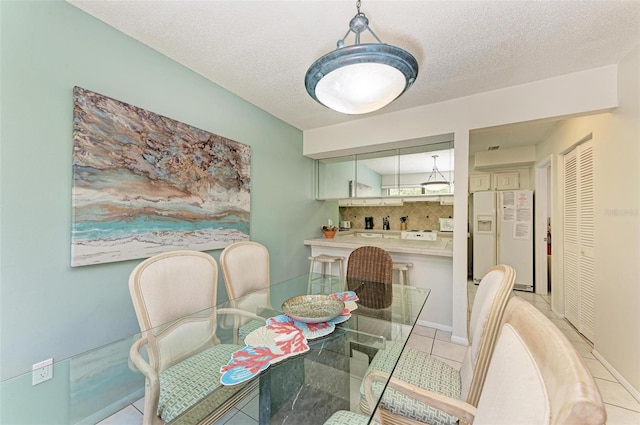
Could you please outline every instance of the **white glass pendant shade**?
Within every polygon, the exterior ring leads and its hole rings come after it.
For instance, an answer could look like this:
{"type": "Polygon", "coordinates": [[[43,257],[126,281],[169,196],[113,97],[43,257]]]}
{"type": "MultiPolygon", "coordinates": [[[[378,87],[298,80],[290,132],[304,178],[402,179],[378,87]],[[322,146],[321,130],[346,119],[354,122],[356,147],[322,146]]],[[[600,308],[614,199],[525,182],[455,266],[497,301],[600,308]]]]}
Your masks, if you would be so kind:
{"type": "Polygon", "coordinates": [[[404,75],[397,69],[388,65],[376,63],[360,63],[341,67],[331,72],[319,81],[315,89],[316,98],[324,105],[339,112],[347,114],[363,114],[377,110],[392,102],[405,90],[406,82],[404,75]]]}
{"type": "Polygon", "coordinates": [[[443,174],[439,171],[437,167],[436,162],[438,155],[432,155],[434,162],[433,168],[426,182],[422,183],[422,186],[428,191],[434,192],[439,191],[450,188],[450,182],[447,181],[443,174]]]}
{"type": "Polygon", "coordinates": [[[426,182],[421,185],[427,190],[430,191],[435,191],[433,192],[439,191],[450,188],[450,184],[446,182],[426,182]]]}
{"type": "Polygon", "coordinates": [[[381,44],[359,44],[352,46],[339,48],[321,57],[310,66],[305,77],[305,86],[310,96],[320,103],[339,112],[347,114],[362,114],[375,111],[387,105],[404,93],[415,81],[418,71],[417,61],[411,54],[398,47],[380,43],[381,44]]]}

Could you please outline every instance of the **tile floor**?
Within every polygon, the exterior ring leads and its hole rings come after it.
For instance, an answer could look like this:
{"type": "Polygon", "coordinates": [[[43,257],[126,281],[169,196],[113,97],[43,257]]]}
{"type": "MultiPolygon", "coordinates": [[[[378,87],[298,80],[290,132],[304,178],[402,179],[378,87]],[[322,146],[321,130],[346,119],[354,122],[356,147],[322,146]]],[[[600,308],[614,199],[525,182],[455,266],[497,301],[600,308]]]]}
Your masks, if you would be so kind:
{"type": "MultiPolygon", "coordinates": [[[[525,292],[515,291],[516,295],[526,300],[552,320],[567,337],[585,360],[598,385],[605,403],[608,418],[607,425],[635,425],[640,424],[640,404],[604,367],[591,353],[593,346],[586,340],[565,321],[557,317],[551,310],[549,297],[525,292]]],[[[463,359],[466,347],[450,342],[451,333],[420,326],[416,326],[408,342],[409,345],[438,357],[454,366],[459,367],[463,359]]],[[[215,425],[257,425],[258,399],[256,390],[218,421],[215,425]]],[[[100,422],[99,425],[142,425],[143,400],[140,400],[100,422]]],[[[352,383],[352,399],[357,399],[360,380],[353,378],[352,383]]],[[[469,282],[469,305],[472,304],[477,286],[469,282]]],[[[357,408],[355,403],[351,409],[357,408]]]]}

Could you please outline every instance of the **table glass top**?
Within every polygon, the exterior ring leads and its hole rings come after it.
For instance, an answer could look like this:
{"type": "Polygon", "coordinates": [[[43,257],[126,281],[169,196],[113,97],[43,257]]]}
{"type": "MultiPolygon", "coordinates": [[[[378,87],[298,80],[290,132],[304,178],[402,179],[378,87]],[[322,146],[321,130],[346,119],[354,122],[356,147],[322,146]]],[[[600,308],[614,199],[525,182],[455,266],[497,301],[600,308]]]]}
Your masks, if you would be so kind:
{"type": "MultiPolygon", "coordinates": [[[[293,297],[310,294],[328,294],[343,293],[348,288],[336,278],[331,287],[319,274],[306,274],[271,285],[267,290],[257,291],[220,304],[214,309],[195,313],[189,317],[208,318],[216,322],[215,337],[223,344],[233,344],[238,326],[241,334],[251,333],[248,341],[259,346],[246,345],[240,338],[234,356],[236,363],[242,363],[247,367],[225,384],[202,392],[195,404],[170,422],[177,424],[193,424],[216,417],[214,410],[222,411],[247,395],[257,391],[259,400],[259,424],[303,423],[307,425],[322,424],[337,410],[359,411],[360,385],[369,364],[378,351],[405,344],[429,295],[429,290],[407,286],[362,282],[350,282],[349,287],[357,297],[357,301],[344,302],[350,311],[329,322],[331,330],[321,328],[328,323],[308,324],[297,340],[290,338],[290,334],[276,334],[267,324],[280,326],[303,325],[283,315],[282,304],[293,297]],[[264,359],[258,370],[251,370],[252,364],[246,366],[248,359],[264,359]],[[234,313],[240,311],[264,318],[261,322],[234,313]],[[285,345],[290,349],[285,356],[279,348],[285,345]],[[265,347],[260,346],[262,340],[269,349],[268,356],[264,356],[265,347]]],[[[157,335],[180,325],[185,318],[150,331],[157,335]]],[[[221,374],[210,379],[221,381],[221,374]]]]}

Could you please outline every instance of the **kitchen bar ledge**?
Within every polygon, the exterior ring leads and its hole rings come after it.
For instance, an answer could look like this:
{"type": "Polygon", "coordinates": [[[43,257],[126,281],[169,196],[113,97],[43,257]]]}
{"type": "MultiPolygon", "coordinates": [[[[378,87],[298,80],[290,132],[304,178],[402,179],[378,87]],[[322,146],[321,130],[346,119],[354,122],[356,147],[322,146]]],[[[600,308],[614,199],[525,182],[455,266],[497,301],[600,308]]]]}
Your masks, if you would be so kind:
{"type": "Polygon", "coordinates": [[[305,240],[303,244],[313,247],[329,247],[350,249],[354,249],[363,246],[375,246],[384,249],[391,254],[395,253],[404,254],[412,254],[445,257],[453,257],[453,243],[451,237],[441,238],[439,233],[437,241],[406,240],[397,238],[377,237],[367,237],[357,236],[358,233],[370,233],[386,235],[396,235],[399,237],[400,231],[383,231],[354,230],[347,232],[338,232],[334,238],[318,238],[305,240]]]}
{"type": "MultiPolygon", "coordinates": [[[[400,239],[400,231],[366,230],[351,229],[350,231],[339,231],[334,238],[318,238],[305,240],[304,245],[310,246],[312,257],[323,254],[343,257],[347,259],[346,267],[348,267],[348,257],[352,251],[362,246],[374,246],[379,247],[389,252],[394,262],[412,263],[413,267],[408,272],[411,285],[423,289],[429,289],[431,293],[429,300],[419,317],[418,324],[446,331],[452,331],[452,290],[453,268],[453,245],[451,233],[446,233],[442,238],[439,231],[437,241],[412,240],[400,239]],[[360,233],[371,234],[380,234],[384,237],[370,237],[356,236],[360,233]]],[[[394,272],[394,284],[399,282],[394,272]]],[[[337,274],[337,270],[333,270],[333,275],[337,274]]],[[[319,266],[315,272],[320,272],[319,266]]]]}

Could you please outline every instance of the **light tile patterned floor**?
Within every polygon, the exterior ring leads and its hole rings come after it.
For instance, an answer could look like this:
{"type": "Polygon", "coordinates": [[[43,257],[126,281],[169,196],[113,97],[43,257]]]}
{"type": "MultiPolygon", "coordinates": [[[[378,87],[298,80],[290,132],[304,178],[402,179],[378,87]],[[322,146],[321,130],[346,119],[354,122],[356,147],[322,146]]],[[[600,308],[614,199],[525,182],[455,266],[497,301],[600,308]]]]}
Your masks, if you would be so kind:
{"type": "MultiPolygon", "coordinates": [[[[567,337],[585,360],[598,385],[605,403],[609,425],[640,425],[640,404],[604,367],[591,353],[592,347],[570,324],[556,316],[551,310],[549,297],[514,290],[515,295],[520,297],[532,304],[555,324],[567,337]]],[[[465,352],[465,347],[450,342],[451,333],[424,327],[417,326],[413,331],[407,344],[438,357],[452,365],[459,368],[465,352]]],[[[215,425],[257,425],[258,399],[256,390],[218,421],[215,425]]],[[[142,425],[142,416],[143,402],[140,400],[102,421],[98,425],[142,425]]],[[[353,378],[351,384],[352,400],[358,400],[360,380],[353,378]]],[[[469,307],[472,305],[477,286],[468,283],[469,307]]],[[[356,358],[352,364],[352,368],[366,367],[366,361],[356,358]]],[[[357,409],[357,405],[352,403],[352,410],[357,409]]]]}

